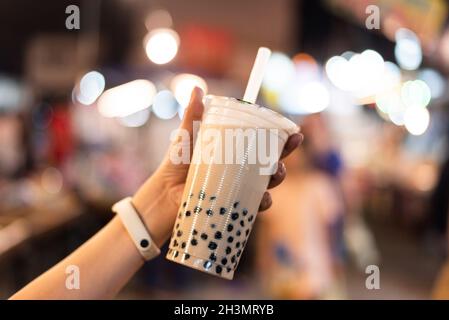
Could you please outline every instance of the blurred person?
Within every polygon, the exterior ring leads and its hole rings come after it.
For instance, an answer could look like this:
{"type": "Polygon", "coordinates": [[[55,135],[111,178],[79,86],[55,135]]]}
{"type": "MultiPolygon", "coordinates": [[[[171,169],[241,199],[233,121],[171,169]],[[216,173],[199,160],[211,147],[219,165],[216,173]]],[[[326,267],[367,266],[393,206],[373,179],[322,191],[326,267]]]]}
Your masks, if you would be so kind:
{"type": "MultiPolygon", "coordinates": [[[[125,285],[144,263],[143,258],[118,217],[114,217],[106,226],[73,253],[33,281],[11,297],[11,299],[102,299],[114,297],[125,285]],[[80,286],[78,290],[67,290],[66,285],[67,276],[66,271],[69,266],[77,266],[80,271],[80,286]]],[[[140,215],[156,246],[160,248],[169,238],[180,202],[189,166],[185,164],[176,165],[171,162],[168,154],[156,171],[138,190],[132,198],[132,204],[140,215]]],[[[193,121],[201,120],[204,107],[202,103],[202,91],[197,88],[192,92],[192,96],[180,127],[188,131],[193,138],[193,121]]],[[[285,157],[298,146],[302,139],[302,134],[295,134],[289,137],[281,157],[285,157]]],[[[285,176],[285,168],[280,161],[277,172],[272,176],[268,187],[272,188],[281,183],[285,176]]],[[[266,191],[261,202],[259,210],[266,210],[272,203],[270,194],[266,191]]],[[[190,146],[194,145],[191,139],[190,146]]]]}
{"type": "Polygon", "coordinates": [[[264,286],[274,298],[300,299],[317,299],[341,297],[341,293],[335,292],[335,285],[339,280],[337,264],[341,254],[342,214],[344,206],[341,196],[332,177],[338,174],[341,164],[337,152],[332,148],[326,132],[322,128],[324,124],[319,115],[312,115],[304,123],[301,129],[311,135],[317,135],[306,141],[304,150],[296,149],[285,162],[289,175],[284,182],[272,195],[274,202],[269,212],[261,217],[261,228],[258,233],[258,265],[264,286]]]}

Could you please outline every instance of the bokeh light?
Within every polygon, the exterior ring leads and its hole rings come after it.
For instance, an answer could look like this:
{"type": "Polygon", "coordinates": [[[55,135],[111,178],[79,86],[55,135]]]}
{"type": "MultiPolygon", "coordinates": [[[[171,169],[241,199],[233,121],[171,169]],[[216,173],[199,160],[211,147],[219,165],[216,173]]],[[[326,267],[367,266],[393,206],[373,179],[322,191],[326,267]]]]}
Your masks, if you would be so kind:
{"type": "Polygon", "coordinates": [[[426,108],[417,107],[407,108],[404,117],[404,123],[407,130],[410,134],[415,135],[422,135],[427,129],[429,125],[430,119],[429,110],[426,108]]]}
{"type": "Polygon", "coordinates": [[[98,101],[98,109],[101,114],[106,117],[125,117],[150,107],[156,94],[156,89],[153,83],[147,80],[139,79],[141,80],[135,80],[110,89],[104,92],[100,97],[98,101]]]}
{"type": "Polygon", "coordinates": [[[167,10],[163,9],[157,9],[148,14],[147,18],[145,20],[145,25],[148,31],[157,28],[169,28],[172,26],[173,22],[172,18],[170,14],[167,10]]]}
{"type": "Polygon", "coordinates": [[[401,97],[404,104],[408,107],[425,107],[429,104],[431,97],[430,89],[424,81],[420,80],[415,80],[413,81],[408,81],[403,84],[401,88],[401,97]]]}
{"type": "Polygon", "coordinates": [[[286,55],[282,53],[278,52],[273,52],[270,58],[266,68],[264,78],[262,84],[265,89],[271,90],[278,91],[288,84],[294,79],[295,75],[295,66],[292,60],[286,55]]]}
{"type": "Polygon", "coordinates": [[[51,167],[49,167],[43,170],[41,177],[41,184],[43,189],[47,192],[51,194],[55,194],[59,193],[62,188],[63,184],[63,178],[61,173],[57,168],[51,167]]]}
{"type": "Polygon", "coordinates": [[[104,76],[100,73],[96,71],[90,71],[81,78],[77,92],[75,94],[76,100],[80,103],[84,105],[90,105],[95,102],[102,93],[105,87],[105,80],[104,76]]]}
{"type": "Polygon", "coordinates": [[[207,93],[207,89],[208,89],[206,81],[202,78],[196,75],[190,74],[179,74],[173,78],[170,84],[170,87],[173,93],[181,108],[186,108],[190,100],[191,94],[194,87],[198,87],[202,89],[204,93],[207,93]]]}
{"type": "Polygon", "coordinates": [[[177,33],[173,30],[168,28],[160,28],[152,31],[148,34],[144,41],[145,43],[145,50],[148,57],[153,63],[158,64],[165,64],[171,61],[176,55],[178,51],[179,41],[179,37],[177,33]]]}
{"type": "Polygon", "coordinates": [[[443,77],[440,73],[435,70],[428,68],[419,72],[418,77],[418,78],[426,83],[429,87],[432,99],[433,98],[438,98],[442,96],[445,90],[446,85],[443,77]]]}
{"type": "Polygon", "coordinates": [[[151,113],[149,108],[142,110],[124,117],[119,118],[119,122],[123,125],[127,127],[133,127],[131,128],[139,127],[143,126],[148,120],[150,116],[151,113]]]}
{"type": "Polygon", "coordinates": [[[394,53],[395,53],[395,57],[401,68],[408,70],[416,70],[420,65],[422,61],[422,51],[420,41],[416,34],[410,30],[403,28],[401,28],[396,31],[395,39],[396,37],[396,43],[394,53]]]}
{"type": "Polygon", "coordinates": [[[178,111],[179,105],[171,91],[167,90],[163,90],[158,92],[154,99],[152,109],[153,113],[159,118],[164,120],[173,118],[178,111]]]}

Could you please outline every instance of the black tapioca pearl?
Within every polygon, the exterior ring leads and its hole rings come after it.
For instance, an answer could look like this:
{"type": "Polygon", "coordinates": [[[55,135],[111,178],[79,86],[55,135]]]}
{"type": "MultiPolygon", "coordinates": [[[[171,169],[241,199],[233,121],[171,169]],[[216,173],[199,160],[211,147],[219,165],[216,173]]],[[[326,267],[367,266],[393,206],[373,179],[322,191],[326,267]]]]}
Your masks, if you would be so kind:
{"type": "Polygon", "coordinates": [[[186,246],[186,242],[182,242],[181,247],[183,250],[186,246]]]}
{"type": "Polygon", "coordinates": [[[221,264],[224,265],[228,264],[226,263],[228,262],[226,258],[224,258],[221,260],[221,264]]]}
{"type": "Polygon", "coordinates": [[[184,202],[182,206],[185,208],[187,204],[187,202],[184,202]]]}
{"type": "Polygon", "coordinates": [[[214,250],[217,248],[217,244],[215,242],[211,241],[208,246],[209,249],[214,250]]]}
{"type": "Polygon", "coordinates": [[[231,272],[232,270],[232,268],[231,267],[227,267],[226,270],[227,272],[231,272]]]}
{"type": "Polygon", "coordinates": [[[217,265],[215,269],[217,274],[221,274],[222,272],[222,267],[218,265],[217,265]]]}
{"type": "Polygon", "coordinates": [[[245,232],[246,236],[248,236],[250,232],[250,231],[248,228],[245,232]]]}
{"type": "Polygon", "coordinates": [[[238,256],[236,257],[240,257],[240,256],[242,252],[241,248],[240,251],[239,249],[236,255],[238,256]]]}
{"type": "Polygon", "coordinates": [[[192,193],[188,196],[191,198],[195,195],[192,193]]]}
{"type": "Polygon", "coordinates": [[[214,238],[218,240],[222,238],[222,232],[218,231],[217,231],[214,236],[214,238]]]}
{"type": "Polygon", "coordinates": [[[171,254],[173,250],[171,249],[169,249],[168,252],[168,254],[171,254]]]}
{"type": "Polygon", "coordinates": [[[204,261],[203,267],[207,270],[209,270],[212,266],[212,262],[210,261],[206,261],[205,263],[204,261]]]}
{"type": "Polygon", "coordinates": [[[192,234],[193,235],[197,235],[198,233],[199,232],[195,229],[193,229],[192,234]]]}
{"type": "Polygon", "coordinates": [[[245,226],[245,223],[242,219],[240,222],[240,226],[243,227],[245,226]]]}
{"type": "Polygon", "coordinates": [[[248,222],[251,222],[254,218],[254,216],[252,215],[248,218],[248,222]]]}
{"type": "Polygon", "coordinates": [[[178,236],[176,237],[181,237],[183,233],[181,230],[178,230],[176,235],[178,236]]]}
{"type": "Polygon", "coordinates": [[[212,216],[213,214],[213,210],[212,209],[208,209],[206,212],[208,216],[212,216]]]}
{"type": "Polygon", "coordinates": [[[236,248],[240,248],[241,243],[239,242],[236,243],[236,248]]]}
{"type": "Polygon", "coordinates": [[[248,214],[248,210],[247,209],[243,209],[242,212],[243,216],[246,216],[248,214]]]}
{"type": "Polygon", "coordinates": [[[226,254],[230,254],[232,251],[232,249],[228,246],[225,250],[226,254]]]}
{"type": "Polygon", "coordinates": [[[227,240],[230,244],[231,243],[234,241],[234,238],[231,236],[229,236],[227,240]]]}
{"type": "Polygon", "coordinates": [[[239,218],[239,214],[236,212],[232,213],[231,216],[232,220],[234,220],[234,221],[238,219],[239,218]]]}
{"type": "Polygon", "coordinates": [[[185,215],[188,217],[191,215],[191,211],[186,211],[185,215]]]}
{"type": "Polygon", "coordinates": [[[198,242],[194,237],[192,240],[191,238],[191,243],[194,247],[195,246],[199,243],[198,242]]]}
{"type": "Polygon", "coordinates": [[[199,196],[198,196],[200,200],[204,200],[206,195],[204,191],[200,191],[199,194],[199,196]]]}
{"type": "Polygon", "coordinates": [[[202,238],[200,239],[207,240],[208,236],[206,233],[202,233],[200,237],[202,238]]]}
{"type": "Polygon", "coordinates": [[[210,225],[212,229],[216,228],[216,224],[213,223],[210,225]]]}
{"type": "Polygon", "coordinates": [[[202,210],[202,208],[198,206],[197,205],[194,209],[194,212],[197,213],[201,212],[202,210]]]}
{"type": "Polygon", "coordinates": [[[175,227],[177,230],[179,228],[180,224],[178,222],[175,227]]]}
{"type": "Polygon", "coordinates": [[[228,224],[227,229],[228,232],[231,232],[233,229],[234,228],[232,224],[228,224]]]}
{"type": "Polygon", "coordinates": [[[177,251],[175,251],[174,258],[177,258],[179,254],[179,252],[177,251]]]}
{"type": "Polygon", "coordinates": [[[241,231],[239,229],[236,233],[237,236],[240,236],[241,235],[241,231]]]}
{"type": "Polygon", "coordinates": [[[173,246],[176,247],[179,245],[178,241],[175,239],[173,243],[173,246]]]}
{"type": "Polygon", "coordinates": [[[179,218],[183,217],[182,216],[182,212],[179,212],[178,217],[179,218]]]}
{"type": "Polygon", "coordinates": [[[210,199],[212,201],[216,200],[216,196],[211,196],[210,199]]]}
{"type": "Polygon", "coordinates": [[[234,254],[231,258],[231,262],[234,263],[235,263],[236,259],[236,258],[234,254]]]}
{"type": "Polygon", "coordinates": [[[211,253],[209,257],[210,260],[215,262],[217,259],[217,257],[215,253],[211,253]]]}
{"type": "Polygon", "coordinates": [[[237,203],[236,201],[233,205],[234,208],[237,208],[239,204],[238,200],[237,203]]]}
{"type": "Polygon", "coordinates": [[[224,215],[226,212],[226,208],[222,207],[220,209],[220,215],[224,215]]]}
{"type": "Polygon", "coordinates": [[[186,254],[188,253],[184,254],[184,259],[187,260],[190,258],[190,254],[186,254]]]}

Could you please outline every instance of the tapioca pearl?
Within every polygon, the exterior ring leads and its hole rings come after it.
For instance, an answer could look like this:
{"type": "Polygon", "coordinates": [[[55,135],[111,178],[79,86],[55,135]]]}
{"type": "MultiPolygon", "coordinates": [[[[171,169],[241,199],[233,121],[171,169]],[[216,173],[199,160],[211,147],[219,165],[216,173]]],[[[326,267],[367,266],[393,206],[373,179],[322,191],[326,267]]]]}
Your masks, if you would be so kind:
{"type": "Polygon", "coordinates": [[[217,265],[215,269],[217,274],[221,274],[222,272],[222,267],[218,265],[217,265]]]}
{"type": "Polygon", "coordinates": [[[222,238],[222,232],[218,231],[217,231],[214,236],[214,238],[218,240],[222,238]]]}
{"type": "Polygon", "coordinates": [[[231,258],[231,262],[234,263],[235,263],[236,259],[236,257],[234,254],[231,258]]]}
{"type": "Polygon", "coordinates": [[[184,259],[187,260],[190,258],[190,254],[186,254],[188,253],[184,254],[184,259]]]}
{"type": "Polygon", "coordinates": [[[208,236],[206,233],[202,233],[200,237],[202,238],[200,239],[207,240],[208,236]]]}
{"type": "Polygon", "coordinates": [[[220,209],[220,215],[224,215],[226,212],[226,208],[222,207],[220,209]]]}
{"type": "Polygon", "coordinates": [[[187,204],[187,202],[184,202],[182,206],[185,208],[187,204]]]}
{"type": "Polygon", "coordinates": [[[206,212],[206,213],[208,216],[212,216],[213,214],[213,210],[212,209],[208,209],[206,212]]]}
{"type": "Polygon", "coordinates": [[[209,270],[212,266],[213,263],[210,261],[206,261],[205,263],[204,261],[203,267],[207,270],[209,270]]]}
{"type": "Polygon", "coordinates": [[[193,229],[192,234],[193,235],[197,235],[198,233],[199,232],[195,229],[193,229]]]}
{"type": "Polygon", "coordinates": [[[243,209],[242,212],[243,216],[246,216],[248,214],[248,210],[247,209],[243,209]]]}
{"type": "Polygon", "coordinates": [[[254,218],[254,216],[252,215],[248,218],[248,222],[251,222],[254,218]]]}
{"type": "Polygon", "coordinates": [[[216,200],[216,196],[211,196],[210,199],[210,201],[212,201],[216,200]]]}
{"type": "Polygon", "coordinates": [[[217,244],[215,242],[211,241],[208,246],[209,249],[214,250],[217,248],[217,244]]]}
{"type": "Polygon", "coordinates": [[[231,232],[234,228],[232,224],[228,224],[227,229],[228,232],[231,232]]]}
{"type": "Polygon", "coordinates": [[[237,202],[234,202],[233,207],[236,208],[237,208],[239,204],[238,200],[237,202]]]}
{"type": "Polygon", "coordinates": [[[240,248],[241,243],[239,242],[236,243],[236,248],[240,248]]]}
{"type": "Polygon", "coordinates": [[[243,227],[245,226],[245,224],[243,220],[240,221],[240,226],[243,227]]]}
{"type": "Polygon", "coordinates": [[[176,235],[178,236],[176,237],[181,237],[183,233],[181,230],[178,230],[176,235]]]}
{"type": "Polygon", "coordinates": [[[177,251],[175,251],[174,256],[174,258],[177,258],[179,254],[179,252],[177,251]]]}
{"type": "Polygon", "coordinates": [[[209,257],[209,260],[214,261],[218,260],[217,259],[217,257],[215,253],[211,253],[209,257]]]}
{"type": "Polygon", "coordinates": [[[231,247],[227,246],[227,248],[225,250],[226,254],[230,254],[232,251],[231,247]]]}
{"type": "Polygon", "coordinates": [[[199,194],[198,198],[201,200],[204,200],[206,195],[204,191],[200,191],[199,194]]]}
{"type": "Polygon", "coordinates": [[[196,246],[198,243],[198,241],[194,238],[192,239],[191,240],[191,245],[196,246]]]}
{"type": "Polygon", "coordinates": [[[186,246],[186,242],[182,242],[181,247],[183,250],[186,246]]]}
{"type": "Polygon", "coordinates": [[[197,205],[194,209],[194,212],[197,213],[201,212],[202,210],[202,208],[198,206],[197,205]]]}
{"type": "Polygon", "coordinates": [[[241,231],[239,229],[236,233],[237,236],[240,236],[241,235],[241,231]]]}
{"type": "Polygon", "coordinates": [[[250,232],[250,231],[248,228],[245,232],[245,235],[248,236],[250,232]]]}
{"type": "Polygon", "coordinates": [[[179,218],[183,217],[182,216],[182,212],[179,212],[178,217],[179,218]]]}
{"type": "Polygon", "coordinates": [[[191,198],[195,195],[192,193],[188,196],[191,198]]]}
{"type": "Polygon", "coordinates": [[[210,225],[212,229],[216,228],[216,224],[213,223],[210,225]]]}
{"type": "Polygon", "coordinates": [[[178,222],[175,227],[177,230],[179,228],[180,224],[178,222]]]}
{"type": "Polygon", "coordinates": [[[228,262],[226,258],[224,258],[221,260],[221,264],[224,265],[228,264],[226,263],[228,262]]]}
{"type": "Polygon", "coordinates": [[[178,241],[175,239],[173,243],[173,246],[176,247],[179,245],[178,241]]]}
{"type": "Polygon", "coordinates": [[[191,216],[191,211],[187,210],[189,211],[186,211],[185,215],[188,217],[191,216]]]}
{"type": "Polygon", "coordinates": [[[169,249],[168,252],[168,254],[171,254],[173,250],[171,249],[169,249]]]}
{"type": "Polygon", "coordinates": [[[235,221],[236,220],[239,218],[239,214],[236,212],[235,212],[231,214],[231,219],[235,221]]]}
{"type": "Polygon", "coordinates": [[[228,273],[232,271],[232,268],[231,267],[227,267],[226,270],[228,273]]]}
{"type": "Polygon", "coordinates": [[[229,236],[227,240],[229,242],[227,243],[232,243],[234,240],[235,239],[231,236],[229,236]]]}
{"type": "Polygon", "coordinates": [[[240,256],[242,252],[241,248],[240,251],[239,249],[236,255],[238,256],[236,257],[240,257],[240,256]]]}

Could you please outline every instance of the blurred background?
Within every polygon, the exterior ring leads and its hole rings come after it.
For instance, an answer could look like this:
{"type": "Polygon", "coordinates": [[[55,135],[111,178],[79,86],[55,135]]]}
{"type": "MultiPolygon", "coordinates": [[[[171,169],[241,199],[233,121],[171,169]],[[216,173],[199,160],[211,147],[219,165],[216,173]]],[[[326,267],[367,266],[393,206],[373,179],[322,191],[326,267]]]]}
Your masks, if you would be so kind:
{"type": "Polygon", "coordinates": [[[449,52],[448,3],[442,0],[313,0],[189,1],[111,0],[57,1],[1,0],[0,13],[0,298],[6,298],[67,255],[101,228],[112,216],[111,203],[132,193],[156,169],[168,145],[170,131],[177,127],[194,85],[209,93],[241,97],[258,47],[265,46],[273,50],[258,102],[290,117],[300,125],[305,136],[304,144],[287,159],[288,178],[273,193],[273,208],[260,215],[233,282],[221,280],[166,261],[163,254],[140,271],[118,297],[124,299],[195,298],[252,299],[277,298],[294,299],[420,299],[449,297],[449,268],[446,264],[449,191],[449,99],[448,88],[449,52]],[[380,267],[380,290],[368,290],[365,281],[372,272],[371,264],[380,267]],[[80,11],[79,29],[67,29],[66,21],[74,25],[68,5],[77,5],[80,11]]]}

